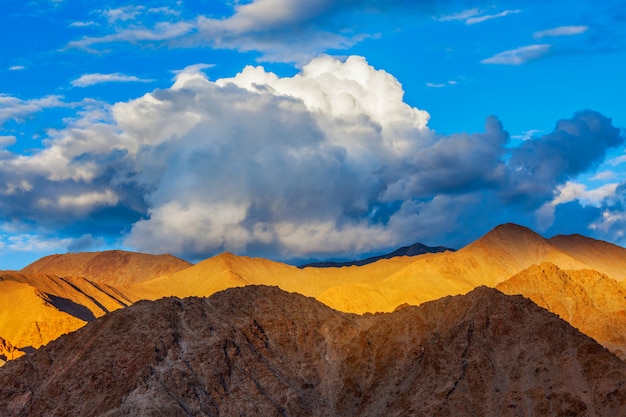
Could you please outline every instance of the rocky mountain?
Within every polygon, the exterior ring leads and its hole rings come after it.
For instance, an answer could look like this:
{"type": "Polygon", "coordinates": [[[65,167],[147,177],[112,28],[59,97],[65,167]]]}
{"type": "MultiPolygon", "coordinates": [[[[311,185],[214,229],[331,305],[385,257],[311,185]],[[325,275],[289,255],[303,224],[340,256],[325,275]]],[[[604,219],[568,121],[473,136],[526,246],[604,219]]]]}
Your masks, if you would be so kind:
{"type": "Polygon", "coordinates": [[[250,286],[223,291],[209,298],[165,299],[154,302],[141,302],[105,316],[31,354],[8,363],[0,369],[0,409],[5,417],[54,415],[59,416],[185,415],[206,416],[252,415],[273,416],[358,416],[453,415],[511,416],[528,415],[609,416],[626,415],[626,364],[588,337],[525,298],[505,295],[483,286],[464,296],[448,297],[416,307],[406,307],[392,313],[360,316],[334,311],[316,300],[269,287],[250,286]]]}
{"type": "Polygon", "coordinates": [[[345,261],[341,262],[329,261],[312,262],[301,266],[301,268],[313,267],[318,268],[327,268],[331,267],[335,268],[349,266],[363,266],[384,259],[388,259],[401,256],[415,256],[430,253],[439,253],[449,251],[454,253],[455,249],[449,248],[442,246],[433,247],[418,243],[413,244],[413,245],[402,247],[392,252],[386,254],[375,256],[353,261],[345,261]]]}
{"type": "Polygon", "coordinates": [[[27,266],[20,271],[24,274],[46,274],[64,277],[72,277],[76,276],[111,285],[125,285],[140,282],[176,272],[189,267],[193,264],[170,255],[154,255],[116,250],[111,251],[74,253],[51,255],[43,258],[27,266]]]}
{"type": "Polygon", "coordinates": [[[450,295],[465,294],[478,286],[497,287],[510,294],[518,293],[529,297],[545,308],[557,314],[622,357],[625,349],[623,319],[626,309],[623,303],[601,301],[602,297],[616,299],[623,297],[626,249],[604,242],[576,235],[546,239],[527,228],[511,224],[497,227],[478,240],[455,252],[429,253],[417,256],[399,256],[363,265],[337,268],[301,268],[260,258],[252,258],[225,253],[191,265],[172,257],[147,255],[116,251],[51,256],[34,263],[20,272],[8,271],[0,273],[0,336],[14,347],[13,357],[36,348],[103,315],[141,300],[154,300],[164,297],[208,296],[228,288],[250,285],[271,285],[312,297],[337,310],[361,314],[369,312],[391,312],[403,304],[416,305],[450,295]],[[535,278],[533,266],[551,263],[560,272],[535,278]],[[569,278],[553,280],[562,273],[569,278]],[[537,288],[538,283],[546,281],[545,287],[537,288]],[[161,275],[167,269],[175,272],[161,275]],[[579,317],[588,318],[585,323],[579,317]]]}
{"type": "Polygon", "coordinates": [[[593,270],[564,271],[549,262],[538,265],[534,265],[499,284],[496,288],[507,294],[522,294],[540,306],[556,314],[584,333],[590,336],[626,361],[626,290],[619,282],[593,270]]]}
{"type": "Polygon", "coordinates": [[[151,255],[119,251],[82,253],[48,256],[28,266],[21,271],[0,271],[0,337],[13,348],[10,352],[3,352],[0,347],[0,357],[11,359],[44,345],[60,336],[84,326],[88,322],[117,309],[129,306],[134,301],[124,294],[121,285],[153,279],[161,275],[188,268],[191,264],[169,255],[151,255]]]}

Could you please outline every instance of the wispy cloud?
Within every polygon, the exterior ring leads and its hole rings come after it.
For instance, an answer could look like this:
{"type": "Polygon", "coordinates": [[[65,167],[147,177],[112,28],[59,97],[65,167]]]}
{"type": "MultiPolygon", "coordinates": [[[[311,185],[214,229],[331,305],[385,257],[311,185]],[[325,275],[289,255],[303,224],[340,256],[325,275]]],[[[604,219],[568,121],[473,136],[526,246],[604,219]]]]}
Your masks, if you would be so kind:
{"type": "Polygon", "coordinates": [[[562,26],[554,28],[548,30],[538,31],[533,34],[533,38],[540,39],[546,37],[550,37],[571,36],[581,34],[585,32],[589,29],[588,26],[562,26]]]}
{"type": "Polygon", "coordinates": [[[82,28],[87,27],[98,26],[98,24],[96,22],[92,21],[76,21],[69,24],[69,27],[82,28]]]}
{"type": "Polygon", "coordinates": [[[120,73],[111,73],[107,74],[97,73],[91,74],[85,74],[76,79],[71,82],[72,85],[76,87],[85,87],[89,86],[103,83],[116,82],[152,82],[152,80],[144,79],[139,78],[135,76],[127,75],[120,73]]]}
{"type": "Polygon", "coordinates": [[[436,20],[444,22],[447,21],[463,21],[481,14],[481,10],[477,8],[470,9],[436,18],[436,20]]]}
{"type": "Polygon", "coordinates": [[[64,107],[69,105],[62,101],[62,97],[52,95],[41,98],[26,100],[21,99],[13,96],[0,94],[0,126],[6,121],[11,119],[18,120],[47,108],[64,107]]]}
{"type": "Polygon", "coordinates": [[[523,10],[515,9],[505,10],[501,12],[493,14],[484,14],[486,11],[476,8],[472,8],[461,12],[455,13],[438,18],[435,19],[442,22],[451,21],[464,21],[465,24],[470,25],[481,23],[490,20],[507,16],[513,14],[521,13],[523,10]]]}
{"type": "Polygon", "coordinates": [[[457,81],[451,80],[444,83],[439,83],[427,82],[426,85],[427,87],[432,88],[443,88],[449,86],[453,86],[458,84],[457,81]]]}
{"type": "Polygon", "coordinates": [[[471,25],[484,22],[490,20],[507,16],[508,15],[520,13],[523,11],[515,8],[515,10],[506,10],[502,12],[495,14],[485,15],[474,17],[469,18],[464,22],[468,25],[471,25]]]}
{"type": "Polygon", "coordinates": [[[13,71],[17,71],[24,70],[25,68],[25,66],[19,65],[15,65],[8,68],[10,69],[8,70],[13,71]]]}
{"type": "Polygon", "coordinates": [[[551,45],[547,44],[535,44],[501,52],[489,58],[484,59],[480,62],[484,64],[513,65],[521,65],[527,62],[541,58],[547,55],[550,51],[551,45]]]}

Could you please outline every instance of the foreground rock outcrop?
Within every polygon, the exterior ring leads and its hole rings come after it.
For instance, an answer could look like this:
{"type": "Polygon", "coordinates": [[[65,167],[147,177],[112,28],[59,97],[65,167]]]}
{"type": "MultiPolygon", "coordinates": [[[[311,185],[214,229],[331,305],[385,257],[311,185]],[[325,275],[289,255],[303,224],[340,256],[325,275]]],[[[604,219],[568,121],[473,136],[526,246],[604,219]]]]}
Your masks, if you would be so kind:
{"type": "Polygon", "coordinates": [[[208,298],[168,299],[140,303],[111,313],[25,357],[13,361],[0,368],[0,408],[5,416],[158,416],[191,415],[214,416],[248,415],[275,416],[401,416],[412,415],[451,416],[455,415],[504,416],[537,415],[600,416],[626,415],[626,363],[562,320],[521,296],[509,296],[483,286],[464,296],[449,297],[419,306],[402,308],[393,313],[361,316],[337,312],[310,298],[269,287],[250,286],[230,289],[208,298]]]}

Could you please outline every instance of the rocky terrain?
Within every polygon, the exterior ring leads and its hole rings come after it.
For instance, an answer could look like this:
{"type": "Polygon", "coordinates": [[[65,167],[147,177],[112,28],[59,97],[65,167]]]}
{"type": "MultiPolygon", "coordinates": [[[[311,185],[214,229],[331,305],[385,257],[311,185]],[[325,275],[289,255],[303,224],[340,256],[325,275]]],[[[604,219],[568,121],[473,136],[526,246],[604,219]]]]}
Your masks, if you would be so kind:
{"type": "Polygon", "coordinates": [[[416,305],[450,295],[464,294],[481,285],[496,287],[509,294],[523,294],[558,315],[620,356],[626,359],[626,306],[624,300],[626,269],[626,249],[604,242],[577,235],[544,238],[527,228],[510,223],[497,227],[478,240],[455,252],[429,253],[413,256],[397,256],[362,265],[329,268],[299,267],[260,258],[253,258],[224,253],[193,265],[169,255],[150,255],[117,251],[55,255],[44,258],[19,271],[0,271],[0,336],[13,350],[2,348],[0,360],[9,360],[44,345],[62,334],[76,330],[92,320],[141,300],[156,300],[163,297],[208,296],[228,288],[250,285],[271,285],[312,297],[337,310],[361,314],[369,312],[391,312],[403,304],[416,305]],[[543,268],[541,273],[536,269],[549,264],[555,268],[543,268]]]}
{"type": "Polygon", "coordinates": [[[619,282],[593,270],[563,271],[555,265],[550,263],[543,263],[539,265],[534,265],[498,285],[498,289],[507,294],[522,294],[540,306],[556,314],[584,333],[590,336],[608,348],[626,361],[626,289],[619,282]]]}
{"type": "Polygon", "coordinates": [[[73,253],[47,256],[23,268],[20,272],[27,275],[34,274],[45,274],[66,277],[78,276],[101,283],[112,285],[118,285],[130,284],[152,279],[159,276],[173,273],[193,265],[188,262],[170,255],[154,255],[116,250],[110,251],[73,253]]]}
{"type": "Polygon", "coordinates": [[[467,415],[494,416],[542,415],[577,416],[614,416],[626,414],[626,364],[588,337],[525,298],[505,295],[496,290],[480,287],[464,296],[448,297],[416,307],[404,307],[393,313],[360,316],[334,311],[315,300],[269,287],[250,286],[221,292],[209,298],[169,299],[137,304],[109,314],[29,355],[7,363],[0,371],[0,408],[5,416],[59,416],[186,415],[209,416],[253,415],[274,416],[394,416],[417,415],[442,416],[467,415]]]}

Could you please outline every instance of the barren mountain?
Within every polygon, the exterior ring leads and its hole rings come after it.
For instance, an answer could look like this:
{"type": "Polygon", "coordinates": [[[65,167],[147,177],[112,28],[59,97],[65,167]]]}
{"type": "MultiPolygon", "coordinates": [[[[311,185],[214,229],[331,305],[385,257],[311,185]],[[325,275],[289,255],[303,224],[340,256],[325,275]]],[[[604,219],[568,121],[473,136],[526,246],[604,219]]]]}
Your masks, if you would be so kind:
{"type": "Polygon", "coordinates": [[[51,255],[43,258],[27,266],[20,271],[25,274],[39,273],[67,277],[78,276],[102,283],[113,285],[122,285],[145,281],[164,275],[174,273],[193,265],[171,255],[154,255],[116,250],[110,251],[73,253],[58,255],[51,255]]]}
{"type": "Polygon", "coordinates": [[[176,273],[133,285],[123,287],[124,292],[135,299],[156,299],[167,296],[185,297],[190,296],[208,296],[227,288],[258,284],[263,285],[275,285],[285,290],[309,296],[316,297],[330,287],[342,284],[369,282],[374,284],[414,262],[416,258],[408,257],[400,257],[380,261],[359,267],[355,266],[336,268],[302,268],[261,258],[254,258],[223,253],[176,273]]]}
{"type": "Polygon", "coordinates": [[[626,249],[622,247],[603,241],[590,238],[574,234],[576,235],[560,235],[550,238],[548,242],[573,257],[587,264],[589,268],[595,270],[619,281],[626,279],[626,249]]]}
{"type": "Polygon", "coordinates": [[[611,350],[623,359],[626,359],[626,289],[616,281],[596,271],[590,270],[564,271],[553,264],[546,263],[539,265],[534,265],[498,285],[497,288],[507,294],[521,294],[529,298],[540,306],[556,314],[584,333],[592,337],[597,341],[611,350]]]}
{"type": "Polygon", "coordinates": [[[626,414],[626,364],[563,321],[523,297],[505,295],[493,289],[479,288],[465,296],[449,297],[417,307],[408,307],[389,314],[357,316],[335,311],[310,298],[284,292],[276,288],[251,286],[222,292],[207,299],[164,299],[154,302],[140,302],[128,308],[111,313],[29,355],[10,362],[0,369],[0,408],[5,416],[72,416],[173,415],[220,416],[235,415],[290,416],[352,416],[459,415],[508,416],[529,415],[614,416],[626,414]]]}
{"type": "MultiPolygon", "coordinates": [[[[4,352],[5,360],[20,356],[25,352],[41,346],[63,334],[73,331],[83,326],[87,322],[55,307],[51,298],[37,289],[27,284],[9,280],[1,280],[0,285],[0,332],[0,337],[11,346],[11,350],[4,352]]],[[[56,300],[62,302],[61,298],[56,300]]]]}
{"type": "Polygon", "coordinates": [[[430,253],[439,253],[449,251],[453,252],[456,249],[449,248],[442,246],[433,247],[418,243],[413,244],[413,245],[402,247],[389,253],[385,254],[352,261],[342,261],[344,262],[328,261],[313,262],[301,266],[301,268],[311,267],[322,268],[335,268],[349,266],[361,266],[375,262],[384,259],[388,259],[401,256],[415,256],[430,253]]]}
{"type": "Polygon", "coordinates": [[[133,301],[116,287],[120,284],[138,282],[155,278],[161,275],[188,268],[191,264],[169,255],[151,255],[119,251],[82,253],[48,256],[28,266],[21,271],[0,271],[0,337],[12,346],[13,350],[0,355],[10,359],[46,344],[63,334],[73,331],[83,326],[88,322],[107,313],[130,305],[133,301]]]}

